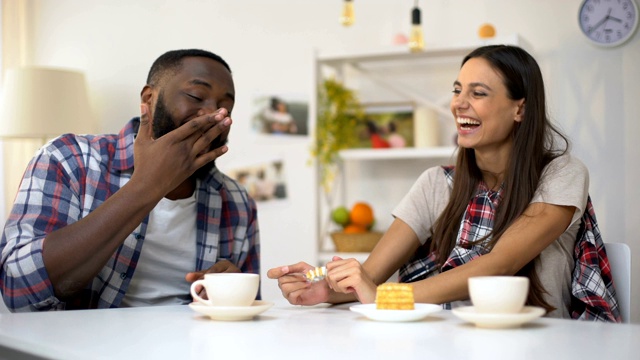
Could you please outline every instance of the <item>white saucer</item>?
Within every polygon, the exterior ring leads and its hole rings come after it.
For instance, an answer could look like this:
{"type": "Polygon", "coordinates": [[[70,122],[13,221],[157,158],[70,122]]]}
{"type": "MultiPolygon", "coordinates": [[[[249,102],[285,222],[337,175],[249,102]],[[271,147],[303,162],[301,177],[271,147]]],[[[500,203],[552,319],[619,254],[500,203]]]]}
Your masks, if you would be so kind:
{"type": "Polygon", "coordinates": [[[261,313],[267,310],[274,305],[274,303],[265,301],[256,300],[251,306],[241,307],[219,306],[212,306],[197,302],[193,302],[189,304],[190,308],[199,313],[205,315],[214,320],[231,321],[238,321],[249,320],[261,313]]]}
{"type": "Polygon", "coordinates": [[[414,310],[380,310],[376,309],[376,304],[364,304],[354,305],[350,307],[350,310],[364,315],[371,320],[391,322],[400,322],[421,320],[430,314],[443,310],[441,305],[417,303],[416,302],[414,310]]]}
{"type": "Polygon", "coordinates": [[[466,306],[452,309],[453,314],[462,319],[474,323],[477,327],[486,328],[512,328],[521,326],[523,324],[538,318],[545,314],[545,310],[541,307],[527,306],[524,307],[521,312],[513,314],[503,314],[481,313],[476,312],[473,306],[466,306]]]}

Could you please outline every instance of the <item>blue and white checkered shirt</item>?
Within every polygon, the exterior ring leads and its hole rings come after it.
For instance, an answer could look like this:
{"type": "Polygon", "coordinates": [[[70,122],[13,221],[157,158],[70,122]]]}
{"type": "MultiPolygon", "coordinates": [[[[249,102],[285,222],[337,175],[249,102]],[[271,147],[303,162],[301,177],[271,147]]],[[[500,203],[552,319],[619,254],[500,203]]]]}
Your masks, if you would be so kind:
{"type": "MultiPolygon", "coordinates": [[[[62,302],[56,297],[42,258],[43,239],[50,233],[84,218],[118,190],[132,177],[134,156],[134,140],[140,120],[134,117],[117,135],[64,135],[53,140],[40,149],[27,167],[0,243],[0,287],[6,306],[13,311],[60,310],[75,308],[106,308],[119,306],[135,270],[145,237],[147,218],[124,241],[81,295],[67,302],[62,302]]],[[[197,254],[193,271],[205,270],[221,259],[229,260],[244,272],[259,273],[259,235],[256,204],[241,185],[214,168],[208,177],[202,181],[196,191],[197,209],[197,254]]]]}

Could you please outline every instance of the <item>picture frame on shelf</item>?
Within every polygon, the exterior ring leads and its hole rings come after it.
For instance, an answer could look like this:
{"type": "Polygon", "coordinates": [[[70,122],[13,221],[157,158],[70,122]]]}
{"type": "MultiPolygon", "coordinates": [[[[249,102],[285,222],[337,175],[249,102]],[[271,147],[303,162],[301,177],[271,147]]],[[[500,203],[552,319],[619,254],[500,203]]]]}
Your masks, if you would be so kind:
{"type": "Polygon", "coordinates": [[[354,148],[412,148],[414,145],[414,116],[415,104],[412,102],[392,102],[390,103],[363,103],[362,106],[364,113],[362,119],[359,119],[356,129],[356,135],[358,139],[354,148]]]}

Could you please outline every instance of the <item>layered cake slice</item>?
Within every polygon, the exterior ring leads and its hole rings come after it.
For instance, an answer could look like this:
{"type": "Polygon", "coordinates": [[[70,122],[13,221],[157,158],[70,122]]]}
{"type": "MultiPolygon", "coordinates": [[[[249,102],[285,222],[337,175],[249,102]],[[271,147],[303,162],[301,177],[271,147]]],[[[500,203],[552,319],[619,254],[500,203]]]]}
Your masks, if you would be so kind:
{"type": "Polygon", "coordinates": [[[414,300],[413,287],[411,284],[403,283],[383,283],[377,287],[376,300],[376,309],[399,310],[414,310],[414,300]]]}

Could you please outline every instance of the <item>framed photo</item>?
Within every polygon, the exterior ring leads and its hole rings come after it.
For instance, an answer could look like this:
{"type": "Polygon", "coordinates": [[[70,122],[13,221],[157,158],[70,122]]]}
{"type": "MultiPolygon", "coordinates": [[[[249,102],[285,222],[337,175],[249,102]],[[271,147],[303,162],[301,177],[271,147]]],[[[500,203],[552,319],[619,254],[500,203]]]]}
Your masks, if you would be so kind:
{"type": "Polygon", "coordinates": [[[363,104],[365,115],[356,128],[358,139],[359,139],[357,148],[391,148],[414,147],[414,103],[379,103],[363,104]]]}
{"type": "Polygon", "coordinates": [[[283,199],[287,199],[287,187],[284,166],[284,162],[281,159],[265,162],[224,171],[228,176],[237,180],[247,191],[252,198],[257,201],[265,201],[283,199]]]}
{"type": "Polygon", "coordinates": [[[254,98],[254,113],[252,121],[252,128],[257,133],[275,135],[308,135],[308,102],[301,100],[301,96],[273,95],[265,95],[254,98]]]}

